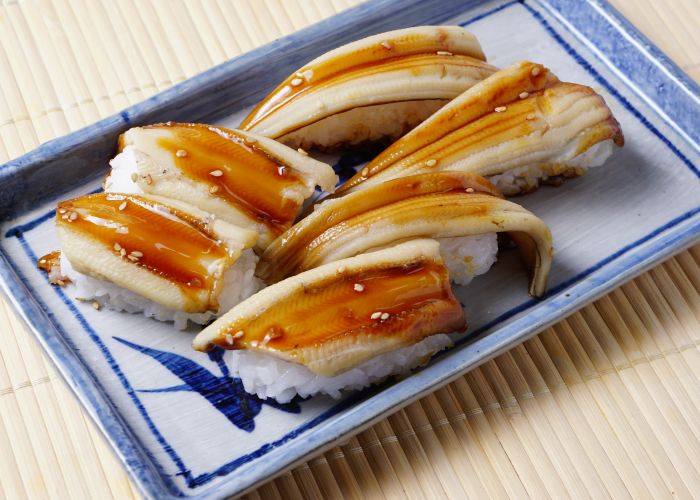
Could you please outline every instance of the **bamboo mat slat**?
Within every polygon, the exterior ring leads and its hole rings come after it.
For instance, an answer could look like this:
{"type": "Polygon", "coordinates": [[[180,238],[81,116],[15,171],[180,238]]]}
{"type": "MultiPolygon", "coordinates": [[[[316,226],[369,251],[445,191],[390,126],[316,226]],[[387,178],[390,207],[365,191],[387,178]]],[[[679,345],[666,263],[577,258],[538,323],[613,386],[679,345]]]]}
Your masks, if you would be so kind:
{"type": "MultiPolygon", "coordinates": [[[[693,498],[700,490],[700,245],[669,260],[529,340],[327,452],[247,494],[250,499],[325,498],[464,498],[606,498],[693,498]]],[[[43,142],[89,124],[221,62],[357,4],[362,0],[0,0],[0,162],[20,155],[43,142]]],[[[141,498],[112,451],[6,303],[0,302],[0,498],[141,498]]],[[[700,80],[700,5],[694,0],[614,0],[614,5],[696,80],[700,80]]]]}

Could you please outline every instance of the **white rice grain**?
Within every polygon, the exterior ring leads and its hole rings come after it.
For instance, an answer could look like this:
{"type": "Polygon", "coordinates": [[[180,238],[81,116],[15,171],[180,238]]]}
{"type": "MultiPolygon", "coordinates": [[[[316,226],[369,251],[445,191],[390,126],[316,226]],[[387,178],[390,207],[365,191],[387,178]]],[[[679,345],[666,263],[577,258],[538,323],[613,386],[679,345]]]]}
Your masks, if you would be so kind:
{"type": "Polygon", "coordinates": [[[488,233],[475,235],[438,239],[440,246],[440,252],[444,262],[449,271],[450,277],[453,282],[460,285],[468,285],[474,277],[486,273],[497,260],[498,246],[496,233],[488,233]]]}
{"type": "Polygon", "coordinates": [[[606,140],[594,145],[583,153],[570,159],[570,153],[567,149],[562,153],[560,161],[556,160],[546,164],[521,166],[496,175],[488,176],[489,180],[502,192],[508,196],[531,191],[537,188],[541,181],[546,181],[551,177],[571,175],[582,175],[587,169],[601,166],[613,152],[613,140],[606,140]]]}
{"type": "Polygon", "coordinates": [[[434,334],[415,344],[379,355],[354,368],[333,377],[327,377],[316,374],[300,364],[280,359],[275,356],[252,350],[239,350],[231,351],[224,357],[232,375],[241,379],[246,392],[256,395],[262,399],[272,398],[281,403],[290,402],[297,394],[304,398],[318,394],[326,394],[336,399],[340,398],[343,390],[356,390],[381,381],[391,375],[408,373],[412,369],[426,363],[433,354],[452,345],[450,338],[447,334],[434,334]]]}
{"type": "Polygon", "coordinates": [[[69,278],[72,283],[68,289],[73,296],[82,300],[97,301],[99,305],[113,310],[131,313],[142,313],[146,316],[161,321],[173,321],[176,328],[182,330],[187,328],[188,320],[198,324],[206,324],[229,310],[238,303],[254,294],[264,286],[260,280],[253,275],[258,258],[250,248],[242,252],[242,256],[224,274],[224,284],[218,298],[220,307],[218,312],[188,313],[171,309],[145,298],[138,294],[107,281],[96,278],[76,271],[71,265],[69,260],[61,253],[60,274],[65,277],[69,278]]]}
{"type": "Polygon", "coordinates": [[[413,128],[445,104],[447,100],[421,100],[417,101],[405,101],[365,106],[332,115],[298,130],[285,135],[278,139],[282,143],[295,148],[300,147],[307,150],[317,147],[323,150],[328,149],[335,149],[341,146],[350,146],[365,142],[372,142],[386,137],[397,138],[413,128]]]}
{"type": "Polygon", "coordinates": [[[122,193],[127,194],[144,194],[136,182],[132,181],[132,175],[137,174],[137,167],[136,154],[133,146],[127,146],[124,150],[112,159],[109,163],[112,169],[105,181],[104,186],[106,192],[122,193]]]}

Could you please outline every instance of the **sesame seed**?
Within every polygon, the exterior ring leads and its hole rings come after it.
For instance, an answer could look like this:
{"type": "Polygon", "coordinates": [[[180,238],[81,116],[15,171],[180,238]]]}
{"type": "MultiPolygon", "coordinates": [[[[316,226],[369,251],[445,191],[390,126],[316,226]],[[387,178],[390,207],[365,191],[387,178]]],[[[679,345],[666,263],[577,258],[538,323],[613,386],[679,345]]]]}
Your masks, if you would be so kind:
{"type": "Polygon", "coordinates": [[[341,273],[345,272],[345,269],[347,269],[343,266],[339,266],[337,269],[337,273],[341,273]]]}
{"type": "Polygon", "coordinates": [[[522,99],[526,99],[529,95],[530,94],[526,91],[519,93],[519,98],[522,99]]]}
{"type": "Polygon", "coordinates": [[[241,338],[244,334],[244,331],[242,330],[240,330],[234,334],[233,337],[235,339],[241,338]]]}
{"type": "Polygon", "coordinates": [[[92,302],[92,306],[95,310],[99,311],[101,308],[101,306],[99,302],[95,301],[92,302]]]}
{"type": "Polygon", "coordinates": [[[78,218],[78,214],[75,212],[71,212],[69,216],[69,220],[73,221],[77,219],[78,218]]]}
{"type": "Polygon", "coordinates": [[[129,230],[127,226],[120,226],[120,227],[116,229],[116,233],[121,234],[128,234],[129,230]]]}
{"type": "Polygon", "coordinates": [[[233,345],[234,343],[234,339],[232,335],[230,334],[225,334],[225,338],[226,342],[230,345],[233,345]]]}
{"type": "Polygon", "coordinates": [[[307,82],[310,81],[313,76],[314,73],[313,70],[309,69],[310,70],[306,70],[300,74],[307,80],[307,82]]]}
{"type": "Polygon", "coordinates": [[[286,173],[286,167],[282,165],[280,166],[278,166],[278,175],[282,176],[283,175],[286,173]]]}
{"type": "Polygon", "coordinates": [[[114,243],[114,248],[116,251],[120,251],[122,249],[121,245],[117,242],[114,243]]]}
{"type": "Polygon", "coordinates": [[[531,71],[532,76],[537,76],[540,72],[540,67],[533,67],[531,71]]]}
{"type": "Polygon", "coordinates": [[[132,255],[139,258],[142,257],[143,257],[143,253],[139,251],[135,250],[131,252],[131,256],[132,255]]]}
{"type": "Polygon", "coordinates": [[[147,185],[151,185],[153,182],[152,178],[150,174],[147,174],[145,177],[145,178],[147,185]]]}
{"type": "Polygon", "coordinates": [[[124,257],[125,255],[126,257],[126,251],[123,247],[119,252],[120,252],[120,256],[124,257]]]}
{"type": "Polygon", "coordinates": [[[475,190],[473,188],[469,187],[468,189],[467,187],[465,191],[468,193],[473,193],[475,190]]]}
{"type": "Polygon", "coordinates": [[[182,157],[186,157],[188,153],[187,152],[187,151],[182,149],[178,149],[176,152],[176,156],[182,158],[182,157]]]}
{"type": "Polygon", "coordinates": [[[437,51],[436,53],[437,55],[446,56],[452,56],[453,54],[452,52],[446,51],[437,51]]]}
{"type": "Polygon", "coordinates": [[[370,319],[374,320],[378,319],[382,316],[382,312],[375,312],[371,314],[370,319]]]}
{"type": "Polygon", "coordinates": [[[252,340],[250,343],[251,346],[255,348],[256,347],[258,347],[259,343],[257,340],[252,340]]]}
{"type": "Polygon", "coordinates": [[[433,159],[431,159],[426,161],[426,165],[429,167],[435,166],[437,164],[437,160],[433,159]]]}
{"type": "Polygon", "coordinates": [[[126,207],[128,202],[124,201],[119,205],[118,209],[119,211],[123,211],[126,207]]]}
{"type": "Polygon", "coordinates": [[[128,255],[127,258],[133,262],[135,262],[139,260],[138,257],[137,257],[133,255],[128,255]]]}
{"type": "Polygon", "coordinates": [[[62,209],[64,208],[60,209],[57,211],[61,214],[65,214],[66,213],[66,209],[62,209]]]}
{"type": "Polygon", "coordinates": [[[300,78],[295,78],[291,80],[290,84],[295,87],[301,85],[303,82],[304,81],[300,78]]]}
{"type": "Polygon", "coordinates": [[[383,312],[380,317],[381,320],[385,320],[389,318],[390,317],[389,313],[383,312]]]}
{"type": "Polygon", "coordinates": [[[298,152],[303,155],[308,156],[308,152],[301,148],[298,148],[297,151],[298,152]]]}
{"type": "Polygon", "coordinates": [[[64,280],[58,279],[57,281],[56,279],[56,284],[61,287],[62,287],[66,286],[66,282],[64,280]]]}
{"type": "Polygon", "coordinates": [[[67,220],[69,216],[69,214],[65,214],[61,216],[61,219],[67,220]]]}
{"type": "Polygon", "coordinates": [[[382,41],[384,42],[381,42],[382,47],[383,47],[388,50],[390,50],[392,49],[392,45],[391,43],[387,41],[382,41]]]}
{"type": "Polygon", "coordinates": [[[494,111],[498,113],[506,111],[506,106],[499,106],[494,109],[494,111]]]}
{"type": "Polygon", "coordinates": [[[363,177],[367,177],[369,173],[369,171],[367,167],[366,167],[362,169],[361,174],[363,177]]]}
{"type": "Polygon", "coordinates": [[[212,186],[209,188],[209,192],[212,194],[214,194],[219,191],[219,187],[217,186],[212,186]]]}
{"type": "Polygon", "coordinates": [[[138,174],[136,173],[132,173],[130,177],[132,181],[132,182],[136,183],[138,179],[138,174]]]}
{"type": "Polygon", "coordinates": [[[209,171],[209,175],[216,177],[220,177],[223,176],[223,172],[220,170],[214,170],[210,172],[209,171]]]}
{"type": "Polygon", "coordinates": [[[360,292],[364,291],[365,286],[359,283],[355,283],[353,288],[354,288],[355,291],[360,292]]]}
{"type": "Polygon", "coordinates": [[[535,115],[533,113],[529,113],[526,117],[526,120],[533,120],[535,119],[535,115]]]}
{"type": "Polygon", "coordinates": [[[261,345],[265,346],[264,345],[268,344],[271,339],[271,337],[269,333],[265,335],[261,344],[261,345]]]}

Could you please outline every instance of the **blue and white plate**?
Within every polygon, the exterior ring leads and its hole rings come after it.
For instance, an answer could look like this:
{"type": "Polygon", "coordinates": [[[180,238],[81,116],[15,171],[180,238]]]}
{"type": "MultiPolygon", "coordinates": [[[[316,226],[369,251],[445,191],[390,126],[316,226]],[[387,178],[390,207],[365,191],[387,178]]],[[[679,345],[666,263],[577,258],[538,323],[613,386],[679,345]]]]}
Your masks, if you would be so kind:
{"type": "Polygon", "coordinates": [[[698,87],[607,4],[597,1],[539,0],[482,2],[458,0],[382,0],[366,4],[210,70],[121,113],[44,146],[0,168],[0,213],[2,217],[0,276],[3,289],[49,353],[93,418],[97,421],[146,495],[159,498],[190,496],[217,497],[239,493],[362,428],[522,340],[664,258],[696,241],[700,232],[700,105],[698,87]],[[457,347],[433,360],[429,366],[400,381],[350,395],[339,402],[322,396],[279,406],[245,394],[239,381],[230,377],[218,351],[207,355],[190,350],[191,335],[141,316],[101,311],[75,301],[60,288],[48,286],[36,258],[57,247],[52,208],[59,199],[95,190],[114,151],[117,134],[134,125],[168,120],[216,122],[229,125],[289,73],[315,56],[348,41],[381,31],[414,25],[459,23],[476,33],[492,63],[501,66],[526,58],[547,64],[562,80],[588,84],[602,94],[622,125],[628,143],[603,166],[558,188],[545,188],[517,200],[547,221],[554,235],[556,254],[547,296],[538,302],[526,296],[526,280],[516,260],[507,253],[492,270],[459,291],[472,331],[457,347]]]}

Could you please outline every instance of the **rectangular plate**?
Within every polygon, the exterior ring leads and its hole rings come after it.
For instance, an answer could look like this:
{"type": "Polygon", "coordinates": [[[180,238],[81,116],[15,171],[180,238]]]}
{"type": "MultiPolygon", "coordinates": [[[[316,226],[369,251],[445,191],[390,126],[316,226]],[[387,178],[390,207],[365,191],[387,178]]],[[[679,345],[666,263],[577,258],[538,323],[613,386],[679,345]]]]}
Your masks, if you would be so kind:
{"type": "Polygon", "coordinates": [[[4,291],[31,328],[89,412],[107,436],[147,497],[218,497],[239,493],[364,427],[542,329],[643,270],[696,241],[700,230],[698,87],[606,3],[555,0],[495,2],[388,0],[366,4],[218,66],[103,121],[46,144],[0,168],[0,212],[2,219],[0,275],[4,291]],[[170,120],[236,124],[231,115],[239,116],[293,70],[324,51],[370,34],[411,25],[456,23],[466,26],[478,36],[491,62],[500,66],[525,58],[547,64],[561,79],[589,84],[602,94],[622,124],[628,144],[604,166],[558,188],[546,188],[517,200],[545,219],[552,229],[557,253],[546,299],[537,302],[527,297],[525,279],[514,257],[506,251],[492,271],[457,291],[466,308],[473,334],[408,378],[350,395],[338,402],[322,396],[280,408],[244,395],[239,382],[229,377],[218,355],[195,353],[189,347],[191,336],[141,316],[95,310],[72,299],[63,289],[48,286],[35,264],[37,257],[57,246],[51,209],[59,199],[96,190],[119,133],[134,125],[170,120]],[[223,391],[233,397],[216,398],[223,391]]]}

